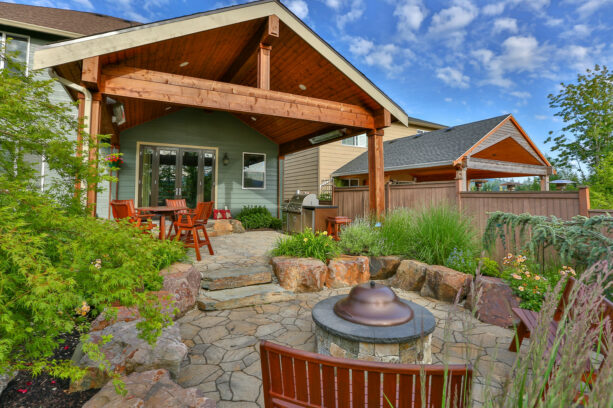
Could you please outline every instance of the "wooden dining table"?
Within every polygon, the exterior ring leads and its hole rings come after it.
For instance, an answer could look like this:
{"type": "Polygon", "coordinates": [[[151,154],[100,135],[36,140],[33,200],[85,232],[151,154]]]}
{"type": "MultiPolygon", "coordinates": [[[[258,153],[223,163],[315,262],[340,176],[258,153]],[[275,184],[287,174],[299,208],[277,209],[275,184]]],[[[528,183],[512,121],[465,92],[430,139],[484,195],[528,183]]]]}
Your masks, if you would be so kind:
{"type": "MultiPolygon", "coordinates": [[[[159,239],[164,240],[167,238],[166,233],[165,217],[169,216],[171,220],[171,224],[174,217],[175,212],[180,211],[189,211],[191,208],[182,206],[181,207],[159,206],[151,206],[149,207],[141,207],[137,209],[140,211],[146,213],[154,214],[160,216],[160,227],[159,239]]],[[[170,230],[167,234],[170,235],[170,230]]]]}

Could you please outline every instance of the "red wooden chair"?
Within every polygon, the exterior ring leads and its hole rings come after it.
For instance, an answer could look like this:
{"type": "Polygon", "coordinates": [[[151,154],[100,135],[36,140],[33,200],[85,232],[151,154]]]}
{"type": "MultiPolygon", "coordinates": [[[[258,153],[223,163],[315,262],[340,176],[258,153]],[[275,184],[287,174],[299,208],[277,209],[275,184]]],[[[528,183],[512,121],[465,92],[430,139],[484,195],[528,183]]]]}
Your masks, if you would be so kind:
{"type": "Polygon", "coordinates": [[[264,400],[265,408],[335,407],[374,408],[397,408],[422,407],[422,396],[425,408],[443,408],[442,400],[443,390],[446,389],[447,406],[462,408],[470,405],[469,397],[472,380],[472,367],[465,365],[415,365],[372,362],[330,357],[277,345],[263,340],[260,346],[264,400]],[[421,369],[425,372],[425,396],[421,392],[421,369]],[[444,384],[445,374],[447,378],[446,388],[444,384]]]}
{"type": "Polygon", "coordinates": [[[113,200],[111,203],[113,218],[118,221],[122,219],[128,219],[132,224],[146,232],[151,231],[154,227],[154,226],[150,219],[155,216],[135,209],[133,200],[113,200]]]}
{"type": "Polygon", "coordinates": [[[177,219],[173,224],[176,234],[174,238],[177,240],[182,240],[187,247],[192,247],[195,249],[197,260],[201,261],[200,247],[207,245],[209,250],[210,255],[215,255],[206,230],[206,223],[212,212],[213,202],[199,202],[195,211],[188,211],[184,213],[177,213],[177,219]],[[199,231],[203,231],[204,239],[200,239],[199,231]]]}
{"type": "MultiPolygon", "coordinates": [[[[165,200],[167,208],[168,207],[175,208],[187,207],[186,200],[187,199],[167,199],[165,200]]],[[[173,218],[173,222],[174,234],[176,235],[178,231],[174,225],[174,220],[175,222],[178,218],[178,214],[187,214],[188,210],[178,210],[174,212],[173,218]]],[[[169,238],[171,234],[171,231],[169,231],[169,238]]]]}

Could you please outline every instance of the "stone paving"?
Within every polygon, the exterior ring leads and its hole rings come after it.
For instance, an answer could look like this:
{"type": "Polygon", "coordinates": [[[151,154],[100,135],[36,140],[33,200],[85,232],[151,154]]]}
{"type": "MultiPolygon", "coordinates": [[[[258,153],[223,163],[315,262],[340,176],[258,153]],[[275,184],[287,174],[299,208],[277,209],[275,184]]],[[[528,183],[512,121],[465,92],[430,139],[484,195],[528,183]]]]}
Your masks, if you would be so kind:
{"type": "MultiPolygon", "coordinates": [[[[182,339],[189,348],[188,357],[184,362],[178,383],[185,387],[197,386],[208,397],[218,401],[218,407],[262,407],[260,361],[257,346],[259,340],[269,340],[306,351],[316,351],[311,309],[319,301],[329,296],[348,293],[349,288],[298,295],[293,301],[224,311],[204,312],[195,309],[179,320],[182,339]]],[[[513,331],[479,322],[463,309],[455,309],[452,305],[427,298],[423,298],[416,293],[396,290],[399,296],[412,301],[429,309],[435,316],[437,323],[432,340],[433,364],[442,363],[445,359],[449,364],[471,362],[476,369],[475,406],[479,406],[484,400],[484,385],[489,383],[493,393],[497,392],[505,376],[509,373],[516,355],[507,350],[513,331]],[[448,319],[452,307],[452,319],[448,319]]]]}

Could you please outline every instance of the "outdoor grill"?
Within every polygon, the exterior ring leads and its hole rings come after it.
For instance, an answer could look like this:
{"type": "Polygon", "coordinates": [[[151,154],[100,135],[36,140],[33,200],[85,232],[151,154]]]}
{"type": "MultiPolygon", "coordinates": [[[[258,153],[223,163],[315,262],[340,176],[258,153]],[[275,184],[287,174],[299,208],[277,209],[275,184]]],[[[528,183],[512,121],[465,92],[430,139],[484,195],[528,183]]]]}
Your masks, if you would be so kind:
{"type": "Polygon", "coordinates": [[[329,205],[320,205],[316,195],[305,192],[297,191],[295,195],[287,202],[283,204],[282,209],[285,232],[296,233],[302,232],[305,228],[309,228],[315,231],[326,231],[326,217],[333,217],[337,215],[337,206],[329,205]]]}

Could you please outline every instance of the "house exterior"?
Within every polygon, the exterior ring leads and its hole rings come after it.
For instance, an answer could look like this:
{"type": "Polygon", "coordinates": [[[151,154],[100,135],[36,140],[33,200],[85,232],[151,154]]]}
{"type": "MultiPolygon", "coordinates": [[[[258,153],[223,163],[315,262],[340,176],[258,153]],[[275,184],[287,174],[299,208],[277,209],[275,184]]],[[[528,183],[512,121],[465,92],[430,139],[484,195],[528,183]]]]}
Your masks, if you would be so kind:
{"type": "MultiPolygon", "coordinates": [[[[456,180],[459,192],[469,190],[471,180],[477,180],[507,177],[540,176],[542,190],[549,190],[549,176],[554,169],[511,114],[491,118],[384,142],[385,183],[413,183],[456,180]]],[[[331,173],[336,178],[357,180],[356,185],[368,185],[368,156],[363,154],[331,173]]]]}
{"type": "MultiPolygon", "coordinates": [[[[114,150],[123,154],[124,165],[118,173],[119,182],[111,187],[111,198],[134,199],[137,206],[161,205],[167,198],[185,198],[191,205],[196,201],[214,201],[217,208],[227,207],[235,212],[247,205],[264,205],[273,213],[277,213],[281,199],[282,181],[280,174],[283,159],[290,154],[366,133],[373,160],[373,212],[383,212],[382,142],[385,132],[394,121],[408,126],[408,117],[404,111],[277,0],[265,0],[50,44],[34,54],[34,69],[51,69],[69,87],[72,97],[80,100],[79,115],[91,136],[109,134],[114,150]]],[[[88,187],[88,203],[93,210],[99,207],[94,184],[88,187]]],[[[89,147],[90,159],[101,153],[93,146],[89,147]]]]}
{"type": "MultiPolygon", "coordinates": [[[[0,50],[10,38],[9,50],[19,52],[18,58],[26,65],[27,72],[31,73],[34,57],[34,53],[46,45],[60,41],[137,25],[138,23],[100,14],[11,3],[0,2],[0,50]]],[[[56,82],[51,99],[55,103],[73,103],[73,98],[67,90],[60,84],[56,82]]],[[[41,189],[45,189],[46,182],[52,176],[44,161],[39,158],[34,158],[40,163],[41,189]]],[[[98,197],[100,215],[104,215],[108,205],[108,192],[101,192],[98,197]]],[[[48,73],[44,71],[39,74],[42,78],[49,79],[48,73]]],[[[74,111],[75,118],[78,112],[75,106],[74,111]]],[[[71,136],[76,138],[76,134],[71,136]]]]}
{"type": "MultiPolygon", "coordinates": [[[[330,191],[331,187],[331,176],[333,172],[359,156],[367,150],[367,136],[363,134],[289,155],[285,157],[283,171],[283,199],[289,199],[298,190],[319,193],[330,191]]],[[[384,141],[391,140],[415,134],[444,128],[445,126],[415,118],[408,117],[408,126],[396,121],[385,131],[384,141]]],[[[358,180],[346,178],[344,182],[348,185],[355,185],[358,180]]]]}

